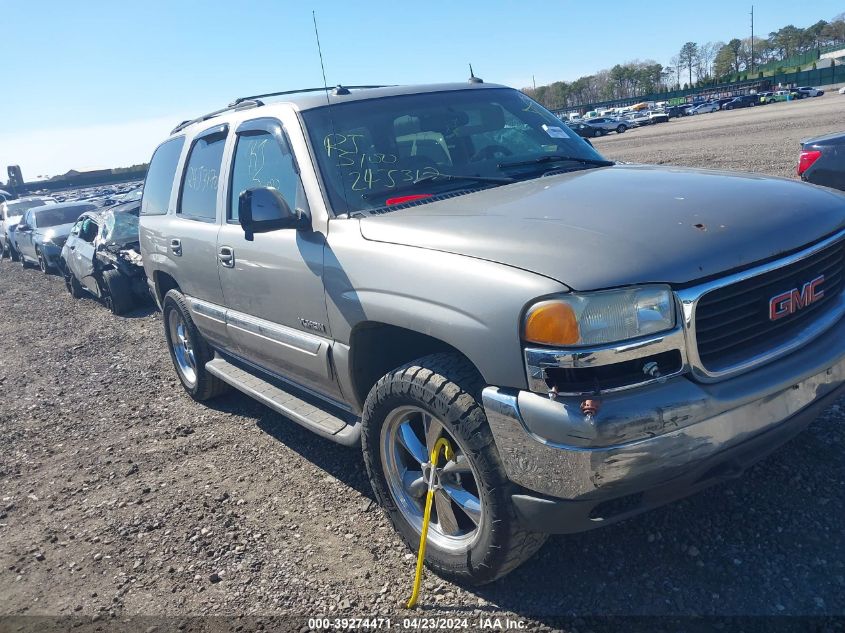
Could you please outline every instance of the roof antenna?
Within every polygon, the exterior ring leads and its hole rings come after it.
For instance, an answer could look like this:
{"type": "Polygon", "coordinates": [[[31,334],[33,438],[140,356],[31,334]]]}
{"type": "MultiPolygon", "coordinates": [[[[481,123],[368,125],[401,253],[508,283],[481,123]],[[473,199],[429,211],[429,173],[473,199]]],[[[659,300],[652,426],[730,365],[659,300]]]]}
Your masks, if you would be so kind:
{"type": "Polygon", "coordinates": [[[482,79],[477,77],[474,75],[471,63],[469,65],[470,72],[470,76],[468,80],[468,83],[473,84],[479,84],[484,83],[482,79]]]}
{"type": "Polygon", "coordinates": [[[323,81],[327,102],[330,106],[329,89],[327,83],[323,59],[320,42],[316,18],[316,14],[314,10],[312,10],[312,17],[314,25],[315,33],[322,73],[323,81]]]}
{"type": "MultiPolygon", "coordinates": [[[[323,81],[327,103],[327,113],[328,113],[332,131],[332,136],[336,138],[337,134],[334,120],[332,114],[331,101],[329,94],[320,42],[315,10],[312,10],[312,16],[322,73],[323,81]]],[[[345,177],[338,156],[337,168],[341,183],[341,188],[348,215],[349,212],[349,203],[347,198],[345,177]]],[[[333,92],[337,95],[349,94],[349,91],[338,85],[333,92]]],[[[326,150],[329,152],[329,157],[331,157],[327,144],[326,150]]]]}

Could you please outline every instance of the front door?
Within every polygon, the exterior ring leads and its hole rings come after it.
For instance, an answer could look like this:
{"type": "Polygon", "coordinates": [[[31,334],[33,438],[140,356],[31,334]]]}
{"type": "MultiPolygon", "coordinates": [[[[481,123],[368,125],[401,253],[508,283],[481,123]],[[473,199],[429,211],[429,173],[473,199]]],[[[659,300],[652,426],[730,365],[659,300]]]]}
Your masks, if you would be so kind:
{"type": "Polygon", "coordinates": [[[67,264],[78,281],[93,294],[98,297],[100,296],[100,289],[94,276],[93,264],[95,255],[95,249],[94,242],[98,234],[99,226],[93,218],[86,216],[76,222],[71,232],[67,245],[71,255],[67,260],[67,264]]]}
{"type": "Polygon", "coordinates": [[[237,128],[225,208],[225,218],[218,237],[218,268],[226,307],[229,333],[241,356],[266,369],[329,396],[337,396],[339,392],[330,365],[330,337],[322,278],[324,234],[310,230],[283,229],[254,235],[254,239],[248,241],[238,221],[238,202],[241,191],[257,187],[273,187],[281,193],[291,209],[308,209],[296,164],[279,121],[270,117],[246,121],[237,128]]]}
{"type": "Polygon", "coordinates": [[[33,243],[33,236],[35,228],[35,214],[33,210],[29,210],[24,213],[23,219],[15,231],[15,238],[18,251],[21,256],[25,255],[30,259],[35,259],[33,243]]]}

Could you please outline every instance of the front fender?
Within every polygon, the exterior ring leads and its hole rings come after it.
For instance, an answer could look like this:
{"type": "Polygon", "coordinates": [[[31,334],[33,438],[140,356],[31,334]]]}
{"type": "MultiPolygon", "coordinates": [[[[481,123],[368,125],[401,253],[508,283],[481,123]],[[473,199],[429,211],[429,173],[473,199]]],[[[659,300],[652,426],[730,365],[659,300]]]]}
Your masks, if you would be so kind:
{"type": "Polygon", "coordinates": [[[524,270],[475,258],[421,248],[365,240],[361,235],[357,220],[338,220],[331,223],[325,256],[324,276],[329,320],[334,339],[349,345],[352,331],[358,324],[374,321],[408,329],[440,340],[460,351],[476,366],[488,384],[523,389],[527,386],[520,334],[520,319],[526,306],[538,297],[568,291],[567,287],[556,281],[524,270]]]}

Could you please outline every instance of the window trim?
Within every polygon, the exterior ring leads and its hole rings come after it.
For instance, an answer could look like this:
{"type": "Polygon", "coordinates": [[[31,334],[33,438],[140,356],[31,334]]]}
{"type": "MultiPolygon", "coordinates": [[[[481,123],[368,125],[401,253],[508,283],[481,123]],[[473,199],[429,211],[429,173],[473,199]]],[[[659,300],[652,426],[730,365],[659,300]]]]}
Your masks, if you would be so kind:
{"type": "Polygon", "coordinates": [[[193,152],[197,143],[202,140],[206,140],[210,137],[217,136],[221,136],[221,140],[224,144],[221,160],[220,169],[222,170],[225,157],[225,144],[229,131],[229,123],[224,123],[209,128],[195,135],[191,142],[182,167],[182,172],[180,176],[179,187],[175,215],[180,218],[201,222],[210,223],[217,223],[218,219],[216,198],[219,193],[219,174],[217,188],[215,194],[215,203],[214,216],[210,218],[185,214],[182,211],[182,207],[185,179],[193,152]]]}
{"type": "Polygon", "coordinates": [[[234,140],[231,155],[226,192],[226,205],[224,217],[224,223],[238,225],[240,221],[232,218],[232,195],[235,165],[237,156],[238,143],[242,137],[263,134],[270,134],[291,157],[293,168],[299,183],[298,190],[302,190],[304,196],[304,188],[301,178],[301,172],[289,138],[281,121],[274,117],[261,117],[243,121],[234,131],[234,140]]]}

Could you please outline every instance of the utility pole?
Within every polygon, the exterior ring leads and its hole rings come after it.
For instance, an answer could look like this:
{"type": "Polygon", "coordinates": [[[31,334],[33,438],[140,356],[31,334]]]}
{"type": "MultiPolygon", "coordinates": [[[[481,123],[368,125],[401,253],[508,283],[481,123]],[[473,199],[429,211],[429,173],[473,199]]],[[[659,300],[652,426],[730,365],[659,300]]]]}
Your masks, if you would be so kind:
{"type": "Polygon", "coordinates": [[[751,61],[751,72],[753,75],[754,69],[754,8],[752,4],[751,9],[751,61]]]}

